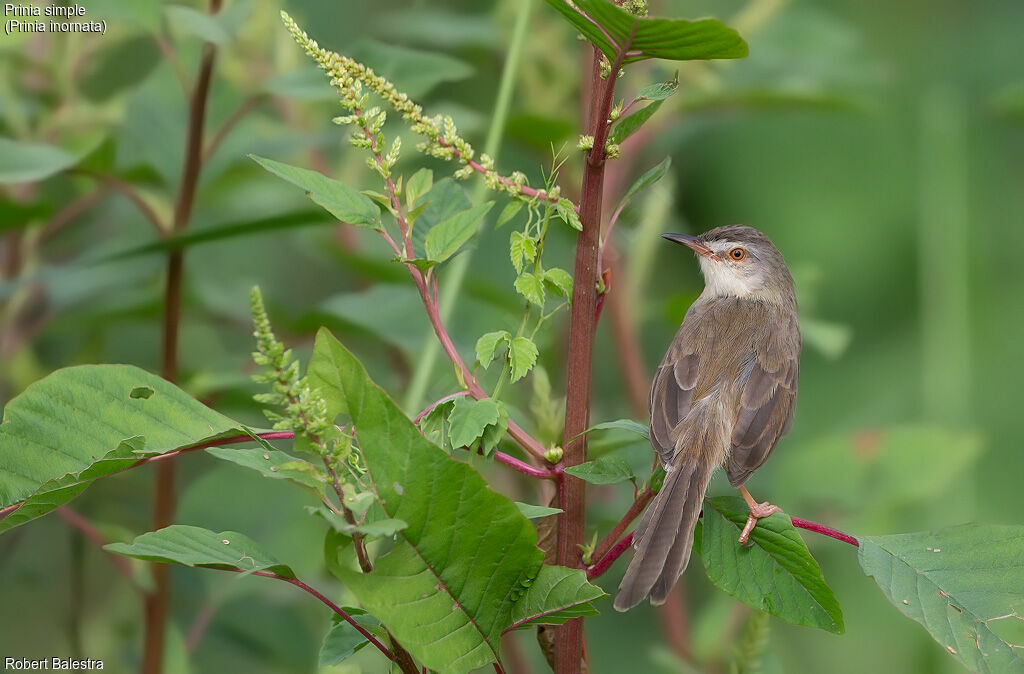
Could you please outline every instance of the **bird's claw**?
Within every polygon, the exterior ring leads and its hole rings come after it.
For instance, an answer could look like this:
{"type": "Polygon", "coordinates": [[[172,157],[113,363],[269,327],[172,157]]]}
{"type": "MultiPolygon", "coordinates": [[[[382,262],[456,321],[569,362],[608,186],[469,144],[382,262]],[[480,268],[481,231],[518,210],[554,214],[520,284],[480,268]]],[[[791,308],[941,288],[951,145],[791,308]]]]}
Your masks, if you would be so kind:
{"type": "Polygon", "coordinates": [[[773,514],[783,512],[779,507],[766,501],[761,503],[754,503],[750,505],[750,511],[747,520],[738,540],[741,545],[748,546],[750,534],[755,527],[759,519],[767,517],[773,514]]]}

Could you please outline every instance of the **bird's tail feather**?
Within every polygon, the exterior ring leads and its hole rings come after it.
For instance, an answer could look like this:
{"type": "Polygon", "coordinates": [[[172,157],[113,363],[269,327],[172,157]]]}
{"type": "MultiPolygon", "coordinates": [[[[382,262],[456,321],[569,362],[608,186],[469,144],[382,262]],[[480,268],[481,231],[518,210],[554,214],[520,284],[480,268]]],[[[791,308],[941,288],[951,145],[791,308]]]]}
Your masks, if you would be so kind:
{"type": "Polygon", "coordinates": [[[713,470],[713,465],[706,466],[697,461],[684,461],[667,472],[662,488],[648,508],[634,534],[634,556],[621,583],[613,605],[616,610],[626,611],[650,595],[652,604],[660,604],[664,602],[679,576],[685,569],[689,561],[693,540],[693,533],[702,506],[703,498],[713,470]]]}

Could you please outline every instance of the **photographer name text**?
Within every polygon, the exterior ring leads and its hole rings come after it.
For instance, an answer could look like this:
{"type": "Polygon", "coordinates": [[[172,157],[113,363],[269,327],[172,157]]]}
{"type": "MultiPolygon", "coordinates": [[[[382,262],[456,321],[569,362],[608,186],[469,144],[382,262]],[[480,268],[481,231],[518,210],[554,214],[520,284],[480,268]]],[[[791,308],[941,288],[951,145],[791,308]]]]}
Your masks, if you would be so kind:
{"type": "Polygon", "coordinates": [[[42,671],[104,670],[103,660],[93,659],[82,659],[54,657],[50,658],[36,659],[4,657],[4,669],[18,671],[42,671]]]}
{"type": "Polygon", "coordinates": [[[4,3],[5,31],[7,35],[27,33],[106,33],[107,25],[106,20],[93,20],[84,18],[86,14],[85,6],[78,5],[49,5],[41,7],[35,5],[4,3]]]}

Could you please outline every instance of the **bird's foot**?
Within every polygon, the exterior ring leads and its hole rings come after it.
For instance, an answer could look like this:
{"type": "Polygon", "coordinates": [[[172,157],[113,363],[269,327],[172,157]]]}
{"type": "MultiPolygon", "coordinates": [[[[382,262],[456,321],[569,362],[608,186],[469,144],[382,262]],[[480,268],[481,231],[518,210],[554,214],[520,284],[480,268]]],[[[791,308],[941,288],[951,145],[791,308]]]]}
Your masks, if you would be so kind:
{"type": "Polygon", "coordinates": [[[741,545],[747,545],[748,543],[750,534],[756,526],[759,519],[767,517],[773,514],[783,512],[780,508],[767,501],[760,503],[756,502],[745,487],[740,487],[740,491],[749,508],[749,515],[744,527],[738,540],[741,545]]]}

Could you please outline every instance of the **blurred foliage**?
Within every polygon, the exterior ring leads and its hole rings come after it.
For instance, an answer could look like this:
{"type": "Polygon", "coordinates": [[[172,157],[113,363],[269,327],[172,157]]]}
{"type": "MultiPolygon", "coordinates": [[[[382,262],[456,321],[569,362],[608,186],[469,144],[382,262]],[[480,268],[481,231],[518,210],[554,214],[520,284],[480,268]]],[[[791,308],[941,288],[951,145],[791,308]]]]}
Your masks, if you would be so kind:
{"type": "MultiPolygon", "coordinates": [[[[791,512],[867,535],[919,530],[971,521],[1020,522],[1019,477],[1024,471],[1014,410],[1024,366],[1019,356],[1024,272],[1012,261],[1024,246],[1021,75],[1024,5],[997,1],[890,3],[844,0],[652,1],[659,16],[712,14],[735,26],[750,45],[750,57],[735,62],[681,64],[678,91],[642,129],[622,143],[623,158],[612,164],[610,206],[638,176],[670,155],[668,173],[624,208],[614,235],[624,270],[612,289],[627,298],[647,371],[655,364],[701,285],[695,263],[658,243],[657,234],[741,222],[769,232],[795,271],[805,333],[800,402],[793,433],[752,481],[751,491],[791,512]]],[[[516,0],[484,6],[467,0],[361,2],[230,0],[214,19],[197,3],[84,1],[89,16],[108,20],[108,35],[0,36],[0,403],[59,366],[102,361],[157,368],[164,252],[170,244],[187,250],[181,369],[184,388],[233,418],[257,425],[261,417],[251,398],[247,291],[259,283],[279,331],[303,358],[320,323],[330,326],[399,400],[428,329],[413,290],[373,231],[334,228],[295,190],[246,158],[255,153],[314,168],[358,189],[376,186],[335,125],[336,96],[278,26],[283,7],[328,48],[359,57],[423,100],[427,114],[450,111],[465,135],[478,144],[491,112],[516,0]],[[168,243],[111,179],[130,184],[161,223],[169,222],[181,171],[188,106],[182,91],[196,73],[202,39],[220,46],[208,110],[208,152],[190,230],[168,243]]],[[[696,669],[732,663],[766,672],[962,672],[919,625],[903,619],[840,543],[805,535],[842,607],[847,634],[834,639],[772,619],[767,645],[758,644],[763,626],[698,572],[683,576],[696,669]]],[[[60,653],[103,658],[114,671],[135,668],[141,623],[138,598],[94,548],[71,554],[77,534],[54,516],[0,537],[0,651],[38,657],[60,653]]],[[[317,672],[317,647],[331,626],[322,609],[291,590],[254,579],[174,569],[172,671],[202,671],[317,672]]],[[[244,532],[279,560],[297,548],[310,554],[286,560],[296,573],[344,596],[321,563],[322,526],[290,514],[313,501],[285,485],[198,453],[182,461],[177,523],[244,532]]],[[[538,185],[555,149],[576,138],[581,64],[579,43],[556,12],[535,10],[498,170],[522,170],[538,185]]],[[[468,358],[479,336],[500,326],[514,332],[522,307],[507,292],[517,274],[507,255],[507,232],[484,227],[450,328],[457,347],[468,358]]],[[[667,650],[649,607],[623,615],[607,611],[587,621],[593,671],[694,671],[667,650]]],[[[152,472],[142,469],[108,480],[72,503],[112,540],[125,541],[148,529],[152,472]]],[[[505,398],[509,409],[537,410],[538,438],[558,442],[565,339],[554,329],[535,370],[505,398]]],[[[595,358],[594,421],[640,416],[627,398],[606,314],[595,358]]],[[[620,457],[640,476],[650,468],[645,442],[610,433],[594,440],[593,457],[620,457]]],[[[628,483],[595,488],[591,528],[605,532],[632,499],[628,483]]],[[[657,64],[633,65],[623,95],[674,75],[657,64]]],[[[561,227],[545,243],[551,263],[569,269],[572,233],[561,227]]],[[[522,501],[545,503],[498,469],[478,463],[498,487],[522,501]]],[[[367,648],[330,671],[379,671],[379,659],[367,648]]],[[[457,381],[450,367],[436,367],[430,395],[445,395],[457,381]]],[[[559,180],[569,194],[579,182],[581,159],[573,154],[559,180]]],[[[541,667],[531,640],[522,632],[511,637],[541,667]]],[[[408,176],[421,161],[409,152],[395,170],[408,176]]],[[[621,562],[600,583],[614,589],[621,562]]]]}

